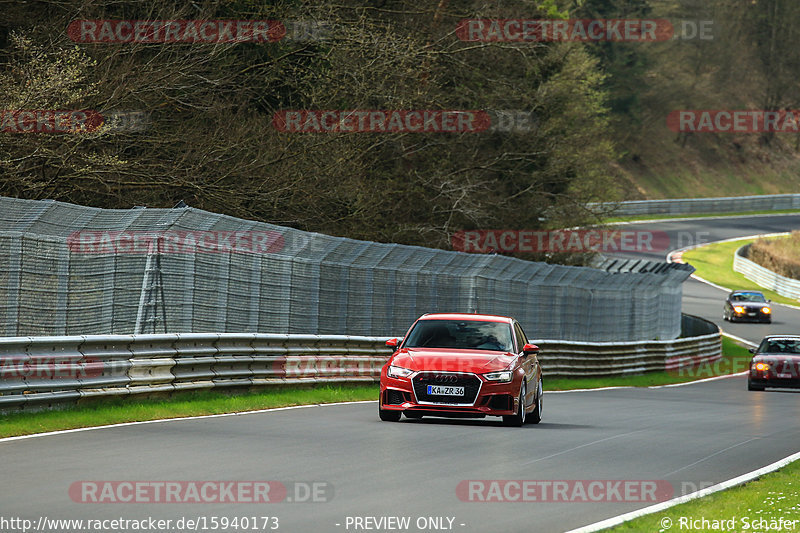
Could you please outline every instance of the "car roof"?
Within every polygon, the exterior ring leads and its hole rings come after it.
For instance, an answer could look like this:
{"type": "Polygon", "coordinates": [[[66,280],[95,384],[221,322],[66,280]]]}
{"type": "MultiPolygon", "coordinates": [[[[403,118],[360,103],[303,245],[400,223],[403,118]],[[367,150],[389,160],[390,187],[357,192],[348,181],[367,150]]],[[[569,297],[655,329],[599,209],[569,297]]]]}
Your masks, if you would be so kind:
{"type": "Polygon", "coordinates": [[[736,294],[758,294],[763,295],[763,292],[756,290],[735,290],[730,293],[731,295],[736,294]]]}
{"type": "Polygon", "coordinates": [[[762,340],[776,340],[800,340],[800,335],[782,334],[784,335],[778,334],[774,334],[776,335],[771,335],[765,336],[762,340]]]}
{"type": "Polygon", "coordinates": [[[435,313],[433,314],[426,314],[419,318],[419,320],[459,320],[480,321],[484,321],[504,323],[511,323],[515,320],[509,317],[490,315],[463,313],[435,313]]]}

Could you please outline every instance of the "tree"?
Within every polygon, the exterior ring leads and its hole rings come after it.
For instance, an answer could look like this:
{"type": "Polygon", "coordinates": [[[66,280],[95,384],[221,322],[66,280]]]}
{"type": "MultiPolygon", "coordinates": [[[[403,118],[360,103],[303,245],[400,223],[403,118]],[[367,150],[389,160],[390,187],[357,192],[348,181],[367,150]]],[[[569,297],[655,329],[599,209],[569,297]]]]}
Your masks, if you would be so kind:
{"type": "MultiPolygon", "coordinates": [[[[592,42],[588,48],[594,56],[600,60],[601,67],[606,74],[604,86],[610,95],[609,106],[612,112],[633,121],[639,121],[641,110],[639,95],[646,84],[644,75],[649,65],[647,56],[642,50],[642,43],[609,41],[592,42]]],[[[648,0],[574,0],[573,17],[584,19],[647,19],[652,17],[652,9],[648,0]]]]}
{"type": "Polygon", "coordinates": [[[609,198],[613,152],[607,133],[607,111],[598,64],[579,43],[474,43],[457,40],[453,30],[463,17],[554,16],[554,2],[543,2],[540,12],[525,1],[512,2],[500,14],[478,2],[454,7],[445,2],[423,8],[411,1],[297,3],[290,1],[175,5],[158,0],[86,4],[77,0],[60,3],[58,9],[15,10],[2,26],[11,30],[0,71],[2,109],[61,108],[145,112],[149,118],[146,129],[103,128],[85,135],[0,135],[0,194],[33,198],[52,198],[101,207],[171,206],[183,198],[190,206],[316,231],[359,238],[448,247],[450,233],[468,227],[502,227],[532,229],[578,224],[595,219],[585,202],[609,198]],[[272,126],[275,114],[284,110],[507,110],[534,113],[536,129],[474,133],[285,133],[272,126]],[[323,38],[287,38],[275,43],[180,44],[75,44],[65,30],[75,19],[272,19],[285,21],[289,31],[315,22],[328,28],[323,38]]]}

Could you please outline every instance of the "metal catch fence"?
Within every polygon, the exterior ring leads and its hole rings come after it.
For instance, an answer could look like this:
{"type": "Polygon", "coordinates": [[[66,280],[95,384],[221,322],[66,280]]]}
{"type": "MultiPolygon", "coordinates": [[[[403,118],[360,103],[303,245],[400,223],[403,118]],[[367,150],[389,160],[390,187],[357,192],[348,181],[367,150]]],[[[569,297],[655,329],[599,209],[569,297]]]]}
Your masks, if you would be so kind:
{"type": "Polygon", "coordinates": [[[588,341],[630,341],[678,338],[680,331],[681,284],[691,273],[691,267],[618,269],[581,268],[535,263],[498,255],[479,255],[411,246],[358,241],[220,215],[193,208],[108,210],[56,202],[0,198],[0,335],[15,336],[212,332],[248,332],[294,334],[401,336],[414,319],[425,312],[475,312],[516,316],[531,337],[588,341]]]}

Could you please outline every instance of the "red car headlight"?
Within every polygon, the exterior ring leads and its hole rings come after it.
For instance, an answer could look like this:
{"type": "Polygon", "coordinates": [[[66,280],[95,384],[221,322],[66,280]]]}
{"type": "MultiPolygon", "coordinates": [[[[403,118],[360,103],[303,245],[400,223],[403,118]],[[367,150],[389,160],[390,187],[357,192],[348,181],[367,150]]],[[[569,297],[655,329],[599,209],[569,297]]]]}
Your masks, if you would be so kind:
{"type": "Polygon", "coordinates": [[[760,362],[759,362],[754,365],[755,370],[765,372],[763,371],[768,371],[770,367],[768,363],[760,362]]]}
{"type": "Polygon", "coordinates": [[[490,381],[503,382],[508,382],[512,381],[513,377],[513,372],[508,370],[504,371],[494,372],[483,374],[484,378],[490,381]]]}
{"type": "Polygon", "coordinates": [[[406,378],[411,375],[413,371],[402,367],[392,366],[390,365],[387,370],[387,376],[395,379],[402,378],[406,378]]]}

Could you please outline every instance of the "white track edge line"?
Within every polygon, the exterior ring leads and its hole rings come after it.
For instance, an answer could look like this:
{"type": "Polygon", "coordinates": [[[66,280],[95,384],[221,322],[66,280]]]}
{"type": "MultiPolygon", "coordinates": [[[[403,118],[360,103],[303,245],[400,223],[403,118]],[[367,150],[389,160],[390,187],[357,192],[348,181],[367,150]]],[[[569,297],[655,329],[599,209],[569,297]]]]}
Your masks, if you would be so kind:
{"type": "Polygon", "coordinates": [[[637,518],[650,514],[656,513],[693,500],[746,483],[764,475],[775,471],[795,461],[800,460],[800,451],[764,467],[725,481],[713,486],[664,502],[620,515],[566,532],[567,533],[590,533],[613,527],[637,518]]]}
{"type": "Polygon", "coordinates": [[[0,438],[0,443],[39,437],[88,431],[109,428],[150,424],[176,421],[195,420],[217,418],[282,411],[307,408],[369,403],[375,403],[377,400],[366,400],[362,401],[341,402],[314,404],[291,406],[245,411],[207,415],[178,417],[121,423],[53,431],[33,434],[0,438]]]}
{"type": "Polygon", "coordinates": [[[669,388],[679,387],[692,385],[702,383],[716,381],[733,377],[743,376],[749,373],[747,371],[743,371],[743,372],[718,376],[711,377],[698,380],[690,381],[681,383],[669,384],[665,385],[648,387],[648,389],[669,388]]]}
{"type": "Polygon", "coordinates": [[[640,387],[628,386],[611,386],[609,387],[590,388],[582,389],[578,389],[562,390],[552,391],[544,390],[543,393],[546,394],[561,394],[577,392],[594,392],[601,391],[618,390],[639,388],[640,387]]]}
{"type": "Polygon", "coordinates": [[[722,335],[727,337],[737,342],[741,343],[746,344],[752,347],[756,347],[759,345],[756,343],[754,343],[743,338],[726,332],[725,331],[721,331],[722,335]]]}

